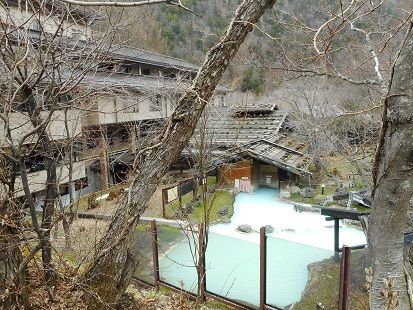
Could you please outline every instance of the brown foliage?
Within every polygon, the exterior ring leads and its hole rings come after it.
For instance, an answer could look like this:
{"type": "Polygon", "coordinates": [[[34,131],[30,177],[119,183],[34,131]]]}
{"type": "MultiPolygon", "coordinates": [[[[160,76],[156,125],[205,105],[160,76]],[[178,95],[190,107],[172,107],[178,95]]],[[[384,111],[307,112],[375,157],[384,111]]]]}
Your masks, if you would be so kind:
{"type": "Polygon", "coordinates": [[[122,188],[118,189],[115,189],[110,191],[108,196],[106,200],[109,201],[116,199],[117,199],[124,193],[124,189],[122,188]]]}
{"type": "Polygon", "coordinates": [[[87,209],[89,210],[94,209],[99,207],[99,203],[96,199],[96,194],[94,193],[90,195],[87,199],[87,209]]]}

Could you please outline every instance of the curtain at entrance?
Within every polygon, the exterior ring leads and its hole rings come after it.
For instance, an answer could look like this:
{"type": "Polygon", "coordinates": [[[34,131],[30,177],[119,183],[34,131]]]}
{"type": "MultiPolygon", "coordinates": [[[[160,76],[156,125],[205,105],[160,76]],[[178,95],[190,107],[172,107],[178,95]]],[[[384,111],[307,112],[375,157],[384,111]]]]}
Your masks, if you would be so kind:
{"type": "Polygon", "coordinates": [[[240,181],[240,191],[251,193],[252,192],[252,188],[251,181],[247,178],[242,178],[240,181]]]}

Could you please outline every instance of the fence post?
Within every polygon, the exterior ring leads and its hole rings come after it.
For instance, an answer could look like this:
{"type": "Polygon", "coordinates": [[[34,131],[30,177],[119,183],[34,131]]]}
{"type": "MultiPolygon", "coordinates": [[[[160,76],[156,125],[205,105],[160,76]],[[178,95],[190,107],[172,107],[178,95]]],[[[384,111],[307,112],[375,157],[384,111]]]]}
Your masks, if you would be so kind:
{"type": "Polygon", "coordinates": [[[334,257],[336,261],[338,261],[340,257],[339,254],[340,254],[339,241],[339,227],[340,221],[338,218],[334,218],[334,253],[335,251],[334,257]]]}
{"type": "Polygon", "coordinates": [[[159,287],[159,277],[160,279],[159,272],[159,262],[158,247],[157,230],[156,221],[152,219],[151,223],[152,241],[152,246],[153,266],[153,273],[154,285],[157,290],[159,287]]]}
{"type": "Polygon", "coordinates": [[[179,207],[182,208],[182,198],[181,187],[182,183],[178,183],[177,188],[178,195],[179,201],[179,207]]]}
{"type": "Polygon", "coordinates": [[[165,206],[167,198],[167,189],[162,189],[162,217],[165,218],[166,218],[166,211],[165,206]]]}
{"type": "Polygon", "coordinates": [[[265,227],[261,227],[260,230],[260,306],[259,310],[263,310],[265,309],[266,299],[266,248],[266,241],[267,237],[266,236],[265,227]]]}
{"type": "Polygon", "coordinates": [[[192,183],[193,189],[192,187],[193,199],[195,202],[196,198],[196,187],[197,185],[196,178],[195,175],[192,179],[192,183]]]}
{"type": "Polygon", "coordinates": [[[206,292],[206,279],[205,258],[204,237],[204,227],[203,223],[202,223],[198,225],[198,242],[200,257],[199,256],[200,262],[198,263],[199,265],[199,275],[200,283],[197,283],[202,286],[199,289],[200,296],[199,297],[201,302],[205,302],[206,298],[205,294],[206,292]]]}
{"type": "Polygon", "coordinates": [[[339,310],[348,310],[348,302],[349,280],[350,258],[351,252],[351,248],[348,246],[344,245],[342,248],[342,253],[340,265],[340,279],[339,302],[339,310]]]}

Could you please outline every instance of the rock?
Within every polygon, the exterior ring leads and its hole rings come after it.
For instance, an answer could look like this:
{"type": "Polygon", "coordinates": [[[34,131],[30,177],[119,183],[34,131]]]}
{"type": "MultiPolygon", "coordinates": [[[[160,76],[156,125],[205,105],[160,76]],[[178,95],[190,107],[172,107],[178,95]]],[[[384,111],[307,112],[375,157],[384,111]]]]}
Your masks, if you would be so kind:
{"type": "Polygon", "coordinates": [[[345,193],[337,193],[332,196],[332,199],[336,201],[343,200],[347,200],[349,197],[349,193],[347,192],[343,192],[345,193]]]}
{"type": "Polygon", "coordinates": [[[223,207],[225,208],[221,208],[219,211],[219,214],[222,216],[224,216],[228,214],[228,207],[223,207]]]}
{"type": "Polygon", "coordinates": [[[307,187],[300,190],[300,195],[305,198],[312,198],[314,196],[315,192],[315,190],[311,188],[307,187]]]}
{"type": "Polygon", "coordinates": [[[224,216],[221,220],[222,223],[227,223],[225,224],[230,223],[231,223],[231,221],[228,217],[224,216]]]}
{"type": "Polygon", "coordinates": [[[303,204],[295,203],[294,206],[294,210],[297,212],[316,212],[320,213],[320,207],[311,205],[312,204],[303,204]]]}
{"type": "Polygon", "coordinates": [[[243,225],[239,225],[237,228],[237,230],[243,232],[248,233],[252,232],[252,227],[250,225],[246,224],[241,224],[243,225]]]}
{"type": "Polygon", "coordinates": [[[290,198],[291,194],[289,191],[281,191],[280,196],[281,199],[286,199],[290,198]]]}
{"type": "Polygon", "coordinates": [[[297,186],[291,186],[290,189],[290,193],[293,194],[298,193],[300,192],[300,188],[297,186]]]}
{"type": "Polygon", "coordinates": [[[274,231],[274,227],[270,225],[265,225],[265,233],[269,234],[267,233],[273,233],[274,231]]]}
{"type": "Polygon", "coordinates": [[[193,212],[194,207],[193,203],[189,202],[185,207],[186,214],[187,212],[188,214],[193,212]]]}
{"type": "Polygon", "coordinates": [[[317,195],[313,198],[315,198],[315,200],[318,204],[322,204],[325,200],[325,197],[322,195],[317,195]]]}
{"type": "Polygon", "coordinates": [[[413,230],[413,211],[409,210],[408,215],[407,213],[406,228],[406,232],[412,232],[413,230]]]}
{"type": "Polygon", "coordinates": [[[339,184],[336,189],[335,191],[337,195],[343,195],[348,194],[348,190],[345,188],[344,188],[343,184],[339,184]]]}

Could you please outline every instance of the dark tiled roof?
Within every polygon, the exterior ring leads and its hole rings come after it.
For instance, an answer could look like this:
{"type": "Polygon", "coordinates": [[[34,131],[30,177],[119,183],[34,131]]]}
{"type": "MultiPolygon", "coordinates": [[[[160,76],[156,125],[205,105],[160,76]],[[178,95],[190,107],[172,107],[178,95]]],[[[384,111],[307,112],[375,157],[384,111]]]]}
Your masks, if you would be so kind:
{"type": "Polygon", "coordinates": [[[176,93],[182,93],[190,87],[190,81],[168,78],[157,77],[144,75],[137,75],[122,73],[116,73],[97,72],[93,73],[89,73],[85,75],[81,82],[82,85],[96,86],[104,88],[111,88],[115,90],[120,88],[131,89],[162,94],[162,91],[172,91],[176,93]]]}
{"type": "MultiPolygon", "coordinates": [[[[307,149],[306,145],[279,133],[288,113],[272,110],[268,113],[256,114],[252,117],[247,116],[241,117],[234,117],[231,108],[225,111],[221,110],[209,115],[206,130],[207,140],[211,145],[212,153],[218,153],[225,157],[228,151],[223,150],[231,150],[231,156],[238,154],[242,156],[246,155],[281,168],[299,175],[311,174],[308,170],[308,166],[312,159],[306,153],[307,149]]],[[[196,148],[199,135],[199,128],[197,128],[190,144],[190,148],[196,148]]]]}
{"type": "Polygon", "coordinates": [[[259,103],[251,102],[253,103],[244,104],[246,103],[236,104],[232,105],[229,110],[235,113],[250,112],[270,112],[278,109],[276,104],[270,103],[259,103]]]}
{"type": "Polygon", "coordinates": [[[207,125],[207,133],[209,141],[215,146],[233,146],[240,145],[262,139],[270,138],[278,133],[286,118],[286,113],[284,112],[273,111],[272,113],[253,117],[238,117],[218,115],[212,115],[208,118],[207,125]]]}
{"type": "Polygon", "coordinates": [[[306,145],[284,135],[276,135],[269,139],[263,139],[246,144],[241,148],[241,152],[247,154],[251,157],[255,158],[299,175],[311,174],[308,169],[311,159],[306,153],[307,148],[306,145]]]}
{"type": "MultiPolygon", "coordinates": [[[[97,86],[103,88],[115,90],[121,88],[139,90],[148,93],[162,94],[167,91],[167,92],[175,94],[183,94],[191,85],[192,81],[185,79],[163,77],[146,75],[141,75],[125,73],[94,72],[92,73],[87,73],[79,84],[88,85],[92,87],[97,86]]],[[[228,91],[225,87],[217,86],[215,90],[224,92],[228,91]]]]}
{"type": "Polygon", "coordinates": [[[150,65],[160,66],[161,67],[174,68],[182,70],[196,72],[200,67],[184,60],[172,57],[151,52],[136,48],[119,46],[115,46],[111,48],[111,53],[119,59],[134,61],[150,65]]]}

